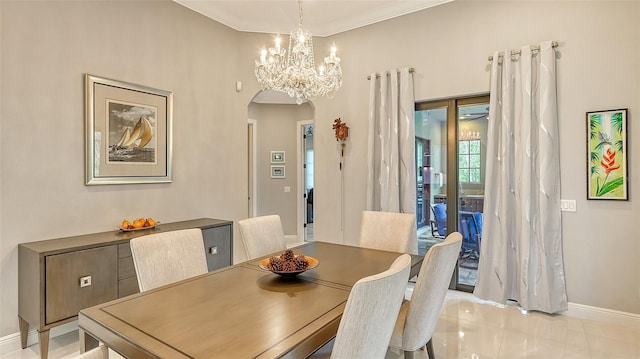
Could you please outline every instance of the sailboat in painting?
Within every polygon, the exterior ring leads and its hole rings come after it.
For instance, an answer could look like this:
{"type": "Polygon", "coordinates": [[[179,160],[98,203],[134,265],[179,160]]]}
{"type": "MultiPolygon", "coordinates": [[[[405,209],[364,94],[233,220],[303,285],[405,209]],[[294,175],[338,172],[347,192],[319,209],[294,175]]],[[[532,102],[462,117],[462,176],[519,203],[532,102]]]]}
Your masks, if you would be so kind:
{"type": "Polygon", "coordinates": [[[128,128],[126,128],[116,146],[119,147],[125,147],[132,148],[136,147],[141,148],[145,147],[150,141],[153,135],[152,127],[147,117],[143,115],[139,120],[132,131],[128,128]]]}
{"type": "Polygon", "coordinates": [[[153,139],[153,128],[146,115],[142,115],[132,130],[129,127],[124,130],[118,142],[110,147],[109,160],[112,161],[139,162],[153,162],[155,155],[155,149],[147,149],[143,148],[153,139]]]}

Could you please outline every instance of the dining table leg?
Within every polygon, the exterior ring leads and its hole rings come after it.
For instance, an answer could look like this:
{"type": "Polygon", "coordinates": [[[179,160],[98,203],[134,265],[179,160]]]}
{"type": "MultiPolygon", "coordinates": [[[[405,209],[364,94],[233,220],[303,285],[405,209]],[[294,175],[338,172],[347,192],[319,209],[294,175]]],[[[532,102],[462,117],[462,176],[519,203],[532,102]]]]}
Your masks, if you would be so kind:
{"type": "Polygon", "coordinates": [[[94,348],[98,347],[99,343],[97,339],[96,339],[81,328],[79,328],[79,337],[80,349],[80,353],[83,353],[94,348]]]}

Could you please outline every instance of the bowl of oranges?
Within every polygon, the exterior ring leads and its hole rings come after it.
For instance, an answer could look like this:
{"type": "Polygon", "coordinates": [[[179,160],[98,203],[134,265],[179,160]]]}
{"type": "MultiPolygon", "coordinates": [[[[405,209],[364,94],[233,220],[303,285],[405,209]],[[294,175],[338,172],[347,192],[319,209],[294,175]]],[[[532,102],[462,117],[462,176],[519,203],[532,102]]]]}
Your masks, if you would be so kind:
{"type": "Polygon", "coordinates": [[[136,218],[135,220],[131,221],[124,219],[121,224],[120,229],[122,231],[133,231],[147,229],[154,228],[160,223],[150,217],[146,218],[136,218]]]}

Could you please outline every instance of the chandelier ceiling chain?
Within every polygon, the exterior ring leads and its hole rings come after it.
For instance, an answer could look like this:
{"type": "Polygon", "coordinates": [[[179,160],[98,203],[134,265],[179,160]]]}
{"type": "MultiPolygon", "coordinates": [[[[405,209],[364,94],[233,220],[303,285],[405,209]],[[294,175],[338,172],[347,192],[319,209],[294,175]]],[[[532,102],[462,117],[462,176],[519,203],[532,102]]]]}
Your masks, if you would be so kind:
{"type": "Polygon", "coordinates": [[[270,89],[287,93],[290,97],[296,97],[296,103],[300,104],[307,100],[320,96],[332,97],[342,84],[342,72],[340,64],[340,58],[336,56],[336,47],[333,45],[329,56],[325,57],[323,63],[316,72],[315,65],[312,38],[310,33],[303,29],[303,20],[302,1],[298,0],[299,10],[299,24],[298,29],[290,33],[288,52],[281,46],[281,40],[278,35],[275,40],[275,46],[261,51],[260,59],[255,61],[255,75],[263,90],[270,89]]]}

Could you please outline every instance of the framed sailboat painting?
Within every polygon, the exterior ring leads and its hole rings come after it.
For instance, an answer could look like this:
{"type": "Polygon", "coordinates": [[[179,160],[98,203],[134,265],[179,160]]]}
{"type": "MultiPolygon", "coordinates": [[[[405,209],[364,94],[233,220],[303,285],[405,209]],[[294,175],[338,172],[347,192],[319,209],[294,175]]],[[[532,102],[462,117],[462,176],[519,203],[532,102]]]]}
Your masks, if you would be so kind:
{"type": "Polygon", "coordinates": [[[146,183],[164,183],[172,181],[172,108],[173,94],[167,91],[86,74],[85,78],[86,102],[86,185],[100,185],[146,183]]]}

